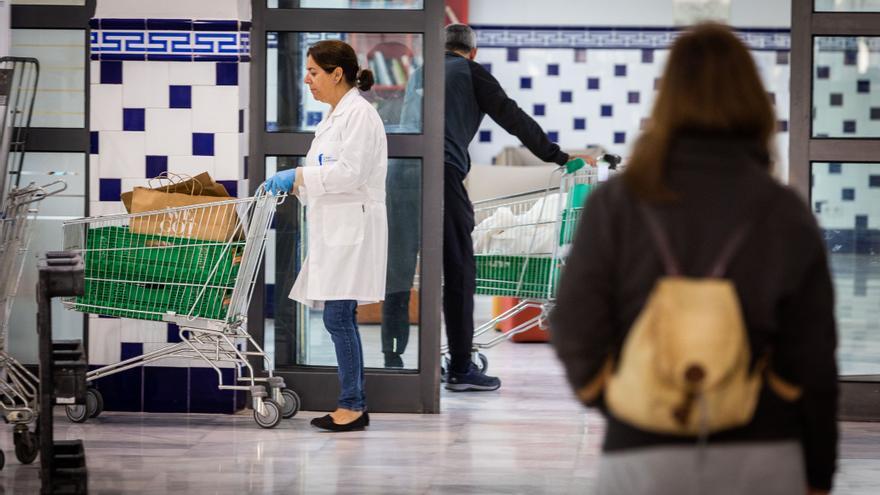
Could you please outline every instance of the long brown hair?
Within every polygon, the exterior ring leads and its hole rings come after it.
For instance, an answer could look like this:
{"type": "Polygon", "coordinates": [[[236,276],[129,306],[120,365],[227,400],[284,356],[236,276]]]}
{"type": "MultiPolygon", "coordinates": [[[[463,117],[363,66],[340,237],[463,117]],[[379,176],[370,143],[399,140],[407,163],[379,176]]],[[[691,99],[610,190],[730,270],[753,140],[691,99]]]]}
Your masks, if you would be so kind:
{"type": "Polygon", "coordinates": [[[701,23],[683,33],[673,44],[660,85],[649,122],[635,145],[623,178],[632,191],[642,198],[655,201],[673,200],[675,196],[664,182],[671,143],[676,137],[690,133],[720,133],[752,138],[766,146],[767,170],[771,168],[772,145],[771,140],[775,132],[776,120],[769,96],[762,84],[752,57],[744,45],[728,27],[714,23],[701,23]]]}

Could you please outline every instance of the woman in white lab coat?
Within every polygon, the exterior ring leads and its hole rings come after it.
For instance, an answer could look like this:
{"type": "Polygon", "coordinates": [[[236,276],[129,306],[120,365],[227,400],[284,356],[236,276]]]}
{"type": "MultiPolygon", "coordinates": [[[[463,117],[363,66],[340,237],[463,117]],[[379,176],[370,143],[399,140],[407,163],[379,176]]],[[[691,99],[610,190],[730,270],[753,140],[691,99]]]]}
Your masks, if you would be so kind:
{"type": "Polygon", "coordinates": [[[342,41],[326,40],[317,43],[308,49],[305,81],[316,99],[331,106],[330,111],[318,126],[303,167],[281,172],[266,180],[266,189],[273,194],[293,191],[307,208],[307,256],[289,297],[314,308],[323,306],[323,320],[335,346],[341,390],[337,409],[332,413],[312,421],[313,426],[332,431],[361,430],[369,424],[364,389],[363,351],[356,320],[357,303],[374,303],[384,299],[387,256],[387,220],[385,202],[385,186],[387,166],[387,142],[383,124],[376,110],[360,95],[359,90],[369,90],[374,80],[370,70],[359,70],[357,58],[352,48],[342,41]]]}

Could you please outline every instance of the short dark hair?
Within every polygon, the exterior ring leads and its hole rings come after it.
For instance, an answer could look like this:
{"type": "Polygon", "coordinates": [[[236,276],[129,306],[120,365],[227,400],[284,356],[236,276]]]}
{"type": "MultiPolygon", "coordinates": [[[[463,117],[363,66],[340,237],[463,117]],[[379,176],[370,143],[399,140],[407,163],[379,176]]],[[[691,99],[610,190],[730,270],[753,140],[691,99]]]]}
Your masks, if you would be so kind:
{"type": "Polygon", "coordinates": [[[476,36],[474,32],[468,25],[462,24],[451,24],[445,27],[446,38],[445,45],[446,50],[453,51],[460,51],[469,52],[476,47],[476,36]]]}
{"type": "Polygon", "coordinates": [[[309,47],[307,55],[312,57],[316,64],[322,68],[325,72],[330,73],[338,67],[342,69],[346,81],[349,85],[354,86],[363,91],[368,91],[374,83],[373,73],[368,69],[359,70],[359,66],[357,56],[351,46],[341,40],[323,40],[309,47]]]}

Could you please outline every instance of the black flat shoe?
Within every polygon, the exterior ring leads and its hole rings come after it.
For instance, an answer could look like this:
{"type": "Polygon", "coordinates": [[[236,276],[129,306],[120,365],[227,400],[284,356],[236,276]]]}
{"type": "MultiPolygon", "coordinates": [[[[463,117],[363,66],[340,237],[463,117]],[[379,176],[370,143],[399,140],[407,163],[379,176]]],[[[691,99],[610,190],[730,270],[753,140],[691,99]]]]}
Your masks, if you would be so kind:
{"type": "Polygon", "coordinates": [[[322,417],[312,419],[310,424],[321,429],[333,432],[359,431],[364,429],[368,424],[368,418],[366,412],[353,421],[345,424],[339,424],[335,423],[329,414],[322,417]]]}
{"type": "Polygon", "coordinates": [[[369,426],[370,424],[370,420],[369,415],[367,411],[364,411],[363,416],[365,419],[365,426],[369,426]]]}

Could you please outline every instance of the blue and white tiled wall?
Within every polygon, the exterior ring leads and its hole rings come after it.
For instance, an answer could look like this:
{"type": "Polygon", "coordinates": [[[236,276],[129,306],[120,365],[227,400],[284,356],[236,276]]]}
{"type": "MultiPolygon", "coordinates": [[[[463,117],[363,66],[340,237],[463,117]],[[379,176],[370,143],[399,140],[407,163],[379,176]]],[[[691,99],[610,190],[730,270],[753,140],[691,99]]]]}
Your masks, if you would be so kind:
{"type": "MultiPolygon", "coordinates": [[[[474,26],[478,35],[478,61],[489,69],[513,99],[543,127],[551,139],[565,148],[582,148],[589,144],[598,144],[610,151],[626,157],[639,132],[643,120],[649,116],[654,99],[656,79],[660,76],[671,45],[679,31],[672,28],[567,27],[563,28],[534,26],[474,26]]],[[[782,159],[780,165],[783,172],[787,170],[789,69],[790,38],[787,30],[744,30],[739,33],[752,51],[768,91],[774,94],[781,130],[777,143],[782,159]]],[[[519,141],[487,117],[470,149],[472,162],[487,164],[506,146],[519,146],[519,141]]]]}
{"type": "MultiPolygon", "coordinates": [[[[142,12],[143,18],[96,18],[91,20],[90,112],[91,150],[89,162],[91,180],[90,215],[101,215],[124,212],[119,194],[135,187],[148,185],[148,179],[164,172],[193,176],[206,171],[235,197],[248,195],[246,158],[248,142],[249,19],[214,20],[153,18],[142,12]]],[[[109,410],[165,412],[232,412],[243,406],[244,394],[217,390],[217,373],[199,360],[163,360],[96,381],[109,410]]],[[[175,325],[124,319],[91,317],[89,323],[89,356],[92,367],[114,363],[180,341],[175,325]]],[[[232,381],[234,368],[223,368],[224,380],[232,381]]]]}

